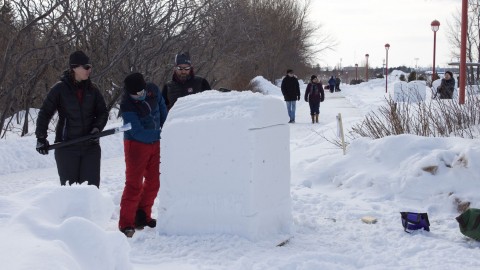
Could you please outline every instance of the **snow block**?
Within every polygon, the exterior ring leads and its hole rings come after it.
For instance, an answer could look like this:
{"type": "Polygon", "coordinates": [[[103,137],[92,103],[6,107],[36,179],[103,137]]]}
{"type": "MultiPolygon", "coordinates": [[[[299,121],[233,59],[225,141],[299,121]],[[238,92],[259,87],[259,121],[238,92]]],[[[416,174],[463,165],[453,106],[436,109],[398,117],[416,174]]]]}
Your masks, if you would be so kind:
{"type": "Polygon", "coordinates": [[[416,103],[425,101],[426,93],[426,85],[425,81],[419,81],[403,82],[405,81],[396,82],[394,85],[394,101],[399,102],[416,103]]]}
{"type": "Polygon", "coordinates": [[[161,186],[158,198],[159,205],[157,228],[159,233],[179,235],[214,234],[232,234],[242,236],[251,240],[258,240],[290,233],[292,224],[290,188],[290,151],[288,117],[284,103],[281,99],[256,93],[235,91],[224,93],[213,90],[180,98],[169,112],[161,134],[161,186]]]}

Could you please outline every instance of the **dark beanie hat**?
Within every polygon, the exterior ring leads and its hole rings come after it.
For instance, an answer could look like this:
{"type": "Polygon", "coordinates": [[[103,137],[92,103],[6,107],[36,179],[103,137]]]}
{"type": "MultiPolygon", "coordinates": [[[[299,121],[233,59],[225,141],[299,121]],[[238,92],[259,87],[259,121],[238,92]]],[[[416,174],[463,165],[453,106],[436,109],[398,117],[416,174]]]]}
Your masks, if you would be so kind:
{"type": "Polygon", "coordinates": [[[71,66],[74,65],[83,65],[90,64],[90,61],[88,56],[82,51],[76,51],[71,54],[70,55],[69,59],[69,63],[71,66]]]}
{"type": "Polygon", "coordinates": [[[318,77],[316,75],[312,75],[311,78],[312,81],[318,77]]]}
{"type": "Polygon", "coordinates": [[[132,73],[126,77],[124,81],[125,87],[126,89],[129,94],[134,94],[134,95],[146,88],[146,83],[142,74],[140,73],[132,73]]]}
{"type": "Polygon", "coordinates": [[[289,73],[293,73],[293,70],[291,69],[287,69],[286,73],[288,74],[289,73]]]}
{"type": "Polygon", "coordinates": [[[175,58],[175,64],[177,65],[186,64],[191,65],[191,62],[190,57],[188,52],[184,52],[177,54],[175,58]]]}

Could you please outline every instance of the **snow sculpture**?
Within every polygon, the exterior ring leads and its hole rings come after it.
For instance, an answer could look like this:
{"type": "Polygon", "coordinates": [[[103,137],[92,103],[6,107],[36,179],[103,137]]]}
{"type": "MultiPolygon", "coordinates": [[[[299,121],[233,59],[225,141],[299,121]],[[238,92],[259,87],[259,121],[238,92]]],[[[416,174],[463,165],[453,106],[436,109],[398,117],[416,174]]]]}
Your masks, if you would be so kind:
{"type": "Polygon", "coordinates": [[[235,91],[224,93],[213,90],[180,98],[171,109],[162,131],[161,148],[161,184],[158,200],[158,222],[157,226],[159,233],[189,235],[216,233],[240,235],[251,240],[258,240],[290,233],[292,222],[290,190],[290,151],[288,117],[283,100],[278,98],[257,93],[235,91]]]}

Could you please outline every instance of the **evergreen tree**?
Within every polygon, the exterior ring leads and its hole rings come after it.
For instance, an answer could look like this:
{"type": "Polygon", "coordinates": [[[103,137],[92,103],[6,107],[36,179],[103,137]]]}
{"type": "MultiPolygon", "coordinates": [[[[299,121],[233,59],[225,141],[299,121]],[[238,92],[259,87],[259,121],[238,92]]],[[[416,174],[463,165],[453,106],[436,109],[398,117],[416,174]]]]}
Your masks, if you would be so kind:
{"type": "Polygon", "coordinates": [[[416,80],[417,74],[415,71],[413,71],[409,74],[408,78],[408,82],[416,80]]]}

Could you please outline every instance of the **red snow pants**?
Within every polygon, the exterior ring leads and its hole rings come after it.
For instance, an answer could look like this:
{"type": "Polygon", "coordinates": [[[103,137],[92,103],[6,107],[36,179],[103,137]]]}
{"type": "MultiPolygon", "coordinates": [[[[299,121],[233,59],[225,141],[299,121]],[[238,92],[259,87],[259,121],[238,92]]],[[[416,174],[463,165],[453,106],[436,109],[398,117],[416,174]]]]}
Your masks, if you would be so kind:
{"type": "Polygon", "coordinates": [[[120,204],[120,209],[119,228],[122,229],[128,227],[135,227],[135,217],[137,209],[141,209],[146,213],[147,221],[151,221],[151,210],[160,187],[160,141],[151,144],[147,144],[131,140],[124,140],[124,148],[126,168],[126,181],[120,204]]]}

